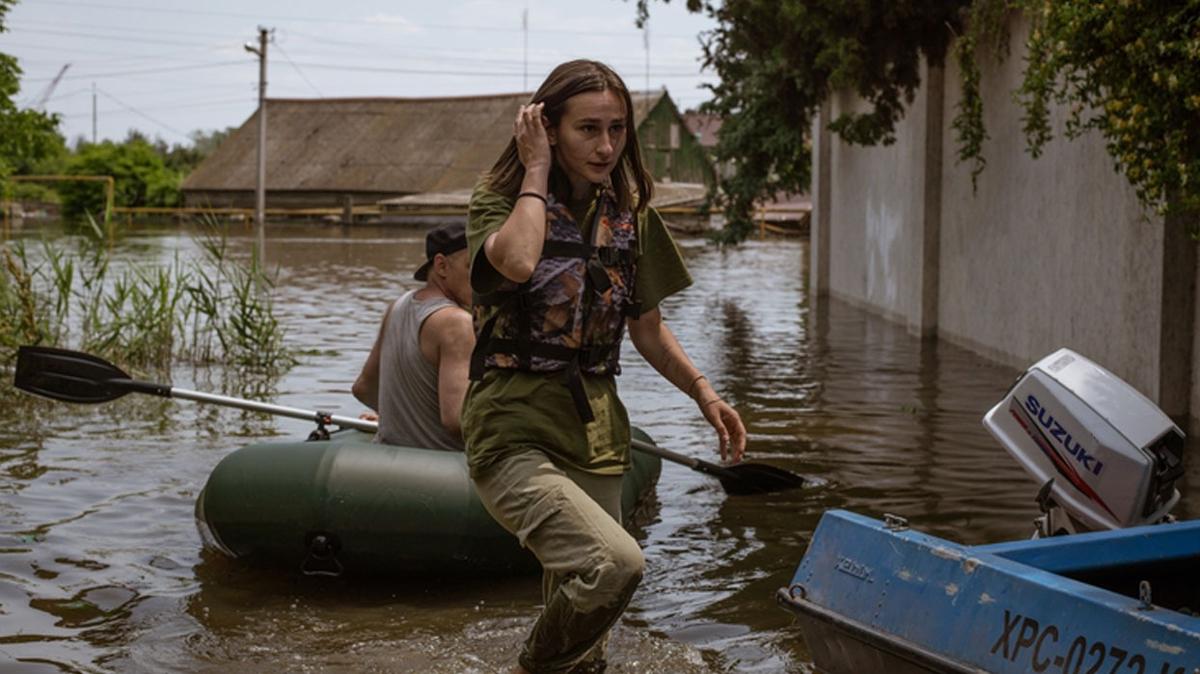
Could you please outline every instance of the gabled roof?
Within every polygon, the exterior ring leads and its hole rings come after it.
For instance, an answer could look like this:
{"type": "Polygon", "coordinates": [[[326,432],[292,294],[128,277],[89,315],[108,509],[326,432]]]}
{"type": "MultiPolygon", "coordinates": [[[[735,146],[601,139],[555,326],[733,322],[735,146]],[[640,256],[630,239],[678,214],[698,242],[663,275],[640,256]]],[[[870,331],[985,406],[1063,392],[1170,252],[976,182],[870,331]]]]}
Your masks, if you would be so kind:
{"type": "Polygon", "coordinates": [[[718,115],[690,110],[681,115],[688,130],[695,136],[702,146],[709,148],[715,147],[718,141],[718,135],[724,119],[718,115]]]}
{"type": "MultiPolygon", "coordinates": [[[[530,99],[529,92],[486,96],[423,98],[284,99],[267,100],[267,190],[275,191],[368,192],[395,194],[450,191],[471,188],[481,174],[491,168],[511,137],[513,120],[518,107],[530,99]]],[[[186,178],[181,188],[186,191],[254,190],[257,156],[257,111],[186,178]]],[[[633,93],[635,118],[638,125],[666,92],[633,93]]]]}

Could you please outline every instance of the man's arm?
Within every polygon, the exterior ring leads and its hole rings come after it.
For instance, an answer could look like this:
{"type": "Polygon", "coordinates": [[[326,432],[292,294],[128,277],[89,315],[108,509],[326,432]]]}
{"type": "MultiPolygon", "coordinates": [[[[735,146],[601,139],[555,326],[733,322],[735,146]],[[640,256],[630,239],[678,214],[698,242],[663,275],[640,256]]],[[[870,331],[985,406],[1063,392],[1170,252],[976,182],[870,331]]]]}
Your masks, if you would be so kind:
{"type": "Polygon", "coordinates": [[[373,410],[378,411],[378,392],[381,344],[384,330],[392,305],[390,303],[384,313],[376,339],[361,372],[352,387],[352,392],[355,398],[373,410]]]}
{"type": "Polygon", "coordinates": [[[469,382],[469,364],[475,341],[471,315],[463,309],[449,307],[433,313],[422,326],[421,335],[423,341],[427,338],[433,343],[438,371],[438,393],[440,420],[445,429],[456,437],[461,437],[460,415],[469,382]]]}

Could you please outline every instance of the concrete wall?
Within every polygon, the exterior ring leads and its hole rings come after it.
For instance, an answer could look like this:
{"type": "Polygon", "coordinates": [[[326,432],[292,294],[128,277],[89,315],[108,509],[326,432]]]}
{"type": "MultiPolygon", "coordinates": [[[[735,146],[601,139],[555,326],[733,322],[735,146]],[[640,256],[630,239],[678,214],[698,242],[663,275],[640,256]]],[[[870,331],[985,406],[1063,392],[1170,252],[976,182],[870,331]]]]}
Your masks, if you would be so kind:
{"type": "MultiPolygon", "coordinates": [[[[911,330],[956,342],[1006,364],[1023,367],[1061,346],[1068,346],[1097,361],[1139,389],[1174,416],[1200,417],[1200,391],[1193,395],[1193,352],[1197,352],[1194,290],[1196,283],[1195,243],[1186,236],[1186,223],[1167,220],[1142,208],[1124,177],[1117,173],[1100,136],[1093,133],[1069,142],[1062,137],[1063,111],[1055,111],[1056,137],[1036,160],[1027,153],[1020,110],[1010,94],[1019,84],[1026,25],[1018,18],[1012,25],[1012,53],[1004,62],[981,63],[987,140],[983,148],[988,165],[973,190],[969,165],[957,163],[958,144],[951,126],[960,97],[960,74],[953,60],[924,72],[923,88],[898,128],[896,145],[877,148],[854,148],[831,136],[827,167],[820,166],[821,152],[814,152],[814,176],[828,172],[830,196],[813,216],[830,220],[828,237],[814,237],[814,246],[828,245],[828,284],[822,288],[814,275],[813,289],[856,302],[907,324],[911,330]]],[[[831,100],[831,114],[861,104],[844,94],[831,100]]]]}
{"type": "MultiPolygon", "coordinates": [[[[834,135],[829,143],[829,193],[827,201],[831,223],[828,240],[830,258],[828,287],[829,293],[856,304],[871,307],[923,334],[931,334],[936,328],[938,225],[940,221],[940,166],[942,93],[940,69],[923,68],[923,79],[933,84],[924,88],[910,106],[906,120],[897,127],[893,145],[866,148],[837,141],[834,135]]],[[[845,112],[865,112],[867,105],[849,94],[834,97],[829,107],[832,119],[845,112]]]]}

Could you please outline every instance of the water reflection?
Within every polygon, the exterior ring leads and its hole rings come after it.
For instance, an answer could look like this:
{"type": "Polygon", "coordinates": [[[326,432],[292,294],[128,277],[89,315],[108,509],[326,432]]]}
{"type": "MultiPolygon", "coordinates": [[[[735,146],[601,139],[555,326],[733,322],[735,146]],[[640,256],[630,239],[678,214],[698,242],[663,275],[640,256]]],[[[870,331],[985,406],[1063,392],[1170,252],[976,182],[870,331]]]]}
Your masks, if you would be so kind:
{"type": "MultiPolygon", "coordinates": [[[[647,557],[647,574],[613,640],[613,672],[804,672],[809,660],[789,614],[775,607],[771,594],[789,579],[823,510],[834,507],[907,516],[915,527],[970,544],[1027,536],[1035,486],[984,432],[979,421],[1017,374],[949,344],[915,339],[902,327],[838,301],[811,303],[807,295],[805,242],[755,242],[729,250],[686,239],[680,244],[697,283],[662,305],[668,323],[697,365],[742,414],[750,434],[750,457],[818,479],[812,488],[755,497],[728,497],[715,480],[674,465],[665,466],[655,502],[636,530],[647,557]]],[[[98,407],[67,407],[0,391],[6,411],[0,430],[0,636],[0,657],[55,671],[387,671],[498,672],[511,662],[540,600],[537,580],[366,583],[302,578],[293,573],[243,567],[202,551],[192,518],[194,500],[210,470],[228,451],[261,437],[303,438],[311,429],[307,422],[137,395],[98,407]]],[[[252,381],[233,370],[176,368],[173,385],[353,416],[363,409],[348,394],[389,302],[415,284],[410,273],[423,258],[423,233],[409,230],[296,226],[273,230],[267,263],[278,270],[277,301],[289,345],[304,353],[300,365],[277,379],[252,381]]],[[[690,399],[670,387],[629,348],[619,387],[634,422],[667,448],[713,460],[717,441],[690,399]]],[[[196,252],[186,231],[141,233],[121,256],[141,253],[167,260],[196,252]]],[[[240,255],[248,252],[253,233],[234,230],[229,245],[240,255]]],[[[1198,478],[1189,462],[1188,492],[1198,478]]]]}

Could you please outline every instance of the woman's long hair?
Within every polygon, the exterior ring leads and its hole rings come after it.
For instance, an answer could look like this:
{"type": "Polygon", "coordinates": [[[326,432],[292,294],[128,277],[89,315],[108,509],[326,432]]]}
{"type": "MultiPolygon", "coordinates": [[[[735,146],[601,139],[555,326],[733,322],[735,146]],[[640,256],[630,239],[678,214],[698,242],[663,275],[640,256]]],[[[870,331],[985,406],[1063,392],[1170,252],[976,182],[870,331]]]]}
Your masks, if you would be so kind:
{"type": "MultiPolygon", "coordinates": [[[[557,127],[561,120],[568,100],[581,93],[611,91],[618,93],[626,109],[626,142],[618,162],[611,175],[611,182],[620,210],[632,210],[635,214],[639,213],[649,204],[653,189],[652,178],[644,167],[634,119],[633,106],[630,94],[623,81],[612,69],[600,62],[588,60],[575,60],[561,64],[554,69],[531,98],[530,103],[544,103],[543,113],[549,120],[552,127],[557,127]]],[[[485,178],[491,191],[513,198],[519,193],[526,170],[520,160],[515,137],[513,138],[485,178]]],[[[571,190],[569,180],[556,159],[552,159],[548,189],[557,196],[569,195],[571,190]]]]}

